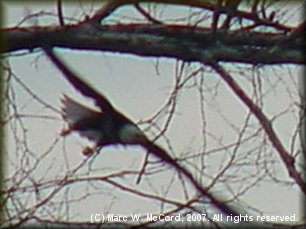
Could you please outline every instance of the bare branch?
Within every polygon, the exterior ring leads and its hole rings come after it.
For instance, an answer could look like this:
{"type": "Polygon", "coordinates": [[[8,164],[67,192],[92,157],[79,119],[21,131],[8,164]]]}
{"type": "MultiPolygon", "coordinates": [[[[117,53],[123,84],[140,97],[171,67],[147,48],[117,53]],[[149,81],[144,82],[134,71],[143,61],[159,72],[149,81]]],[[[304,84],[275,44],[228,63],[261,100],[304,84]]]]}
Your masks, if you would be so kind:
{"type": "Polygon", "coordinates": [[[57,0],[57,5],[58,17],[60,25],[62,26],[66,25],[64,23],[64,19],[62,11],[62,0],[57,0]]]}
{"type": "Polygon", "coordinates": [[[299,173],[295,168],[294,163],[294,159],[286,150],[280,141],[275,132],[271,124],[271,123],[262,111],[248,96],[240,87],[225,69],[217,63],[213,62],[208,64],[214,69],[233,91],[245,104],[249,108],[253,114],[258,120],[262,126],[269,138],[271,142],[279,154],[288,172],[290,177],[294,179],[296,183],[303,192],[306,193],[306,186],[305,181],[303,181],[299,173]]]}
{"type": "Polygon", "coordinates": [[[139,4],[135,4],[135,7],[146,19],[154,24],[162,24],[164,23],[154,18],[142,8],[139,4]]]}
{"type": "Polygon", "coordinates": [[[17,29],[18,28],[7,29],[3,31],[4,39],[7,44],[1,52],[11,52],[23,49],[32,49],[46,46],[46,45],[69,48],[87,50],[114,51],[116,52],[129,53],[141,56],[153,56],[157,57],[161,56],[180,59],[186,61],[200,61],[205,58],[229,62],[236,62],[254,64],[280,64],[285,63],[304,64],[305,62],[302,50],[305,45],[301,32],[297,38],[284,43],[281,43],[289,37],[285,34],[242,31],[235,33],[231,33],[217,32],[215,35],[210,29],[200,28],[194,28],[189,26],[177,25],[137,24],[129,24],[126,25],[92,26],[88,25],[64,27],[40,27],[17,29]]]}
{"type": "Polygon", "coordinates": [[[104,19],[113,13],[118,7],[123,5],[127,3],[125,0],[110,0],[105,3],[104,4],[101,8],[96,11],[92,17],[88,18],[85,19],[84,23],[99,23],[104,19]]]}

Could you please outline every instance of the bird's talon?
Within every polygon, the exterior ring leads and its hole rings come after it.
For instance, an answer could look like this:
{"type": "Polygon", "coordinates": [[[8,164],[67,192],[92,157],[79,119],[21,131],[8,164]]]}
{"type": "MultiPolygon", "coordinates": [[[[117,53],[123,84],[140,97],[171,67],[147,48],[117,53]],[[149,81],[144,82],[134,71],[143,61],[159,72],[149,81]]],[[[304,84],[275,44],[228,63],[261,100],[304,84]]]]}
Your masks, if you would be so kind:
{"type": "Polygon", "coordinates": [[[85,147],[82,152],[83,152],[83,155],[88,156],[89,156],[94,153],[95,149],[90,147],[85,147]]]}
{"type": "Polygon", "coordinates": [[[64,129],[60,132],[60,136],[65,136],[69,134],[71,130],[69,129],[64,129]]]}

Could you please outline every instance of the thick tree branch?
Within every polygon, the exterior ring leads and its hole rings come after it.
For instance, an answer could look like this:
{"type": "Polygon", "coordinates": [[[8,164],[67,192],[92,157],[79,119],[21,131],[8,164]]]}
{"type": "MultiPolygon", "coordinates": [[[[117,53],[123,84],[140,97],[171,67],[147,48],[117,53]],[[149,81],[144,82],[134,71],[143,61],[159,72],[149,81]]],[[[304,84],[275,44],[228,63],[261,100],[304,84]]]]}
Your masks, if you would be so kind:
{"type": "Polygon", "coordinates": [[[300,64],[305,64],[303,51],[305,46],[302,33],[294,39],[288,39],[288,35],[271,33],[249,32],[230,33],[218,32],[215,35],[210,29],[196,28],[188,26],[176,25],[136,24],[103,26],[87,24],[82,25],[59,27],[36,27],[4,29],[3,33],[6,46],[2,52],[11,52],[26,49],[30,50],[48,45],[67,48],[87,50],[94,50],[127,53],[141,56],[177,58],[186,61],[198,61],[202,59],[253,64],[281,64],[285,63],[300,64]]]}
{"type": "Polygon", "coordinates": [[[301,190],[306,194],[306,183],[302,179],[298,172],[295,168],[294,163],[294,158],[286,150],[280,141],[272,126],[270,121],[262,111],[249,97],[240,87],[224,68],[215,62],[208,63],[221,77],[234,92],[251,111],[256,118],[262,126],[274,147],[277,151],[284,164],[285,165],[290,177],[294,180],[301,190]]]}

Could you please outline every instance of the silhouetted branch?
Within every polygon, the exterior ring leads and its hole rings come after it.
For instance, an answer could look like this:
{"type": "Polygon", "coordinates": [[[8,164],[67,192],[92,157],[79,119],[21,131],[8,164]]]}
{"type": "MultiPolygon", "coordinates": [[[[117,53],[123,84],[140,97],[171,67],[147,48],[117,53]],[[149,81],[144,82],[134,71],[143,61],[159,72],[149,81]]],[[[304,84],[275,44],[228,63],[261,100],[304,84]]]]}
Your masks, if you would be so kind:
{"type": "Polygon", "coordinates": [[[285,165],[288,172],[289,176],[293,178],[301,190],[306,194],[306,185],[302,178],[298,172],[295,168],[294,162],[294,158],[288,153],[280,141],[273,128],[271,122],[262,111],[249,97],[240,87],[231,76],[222,66],[214,62],[208,64],[214,69],[233,91],[244,103],[251,111],[258,120],[262,126],[269,138],[272,144],[277,151],[282,160],[285,165]]]}
{"type": "Polygon", "coordinates": [[[64,19],[62,9],[62,0],[57,0],[57,9],[59,22],[61,26],[62,26],[66,25],[64,23],[64,19]]]}
{"type": "Polygon", "coordinates": [[[154,24],[164,24],[164,23],[154,18],[142,8],[139,4],[135,4],[135,7],[146,19],[154,24]]]}
{"type": "Polygon", "coordinates": [[[99,22],[113,13],[117,9],[122,6],[127,5],[145,3],[167,4],[172,5],[181,5],[196,8],[202,9],[208,11],[215,11],[217,7],[218,14],[229,14],[233,17],[235,17],[251,21],[258,26],[265,26],[274,28],[283,31],[290,31],[292,28],[277,22],[275,22],[265,18],[261,18],[253,12],[249,12],[245,11],[237,10],[234,13],[230,7],[229,9],[226,5],[224,6],[220,5],[217,0],[217,3],[211,1],[193,0],[185,1],[187,0],[128,0],[130,1],[122,0],[109,0],[99,9],[95,13],[91,18],[87,18],[83,23],[92,22],[98,23],[99,22]]]}
{"type": "Polygon", "coordinates": [[[41,27],[17,28],[5,29],[3,32],[5,44],[3,52],[11,52],[24,49],[31,50],[49,45],[53,47],[59,47],[75,49],[88,50],[111,51],[115,52],[128,53],[140,56],[177,58],[186,61],[200,61],[205,58],[228,62],[234,62],[254,64],[279,64],[284,63],[305,64],[304,55],[302,51],[305,45],[303,37],[301,33],[292,40],[287,41],[288,35],[284,34],[278,34],[246,31],[237,33],[231,33],[217,32],[215,35],[210,29],[200,28],[194,28],[189,26],[177,25],[137,24],[128,24],[126,25],[114,25],[96,26],[90,25],[58,27],[41,27]],[[282,43],[285,39],[286,43],[282,43]]]}

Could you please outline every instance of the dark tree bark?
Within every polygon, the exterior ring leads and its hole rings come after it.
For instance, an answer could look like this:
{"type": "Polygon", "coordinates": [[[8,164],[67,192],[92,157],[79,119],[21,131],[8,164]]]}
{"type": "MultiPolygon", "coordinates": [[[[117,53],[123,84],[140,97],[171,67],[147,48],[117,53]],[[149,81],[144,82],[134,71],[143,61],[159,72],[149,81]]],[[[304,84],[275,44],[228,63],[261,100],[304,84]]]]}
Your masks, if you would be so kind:
{"type": "Polygon", "coordinates": [[[5,43],[3,52],[12,52],[20,50],[31,50],[45,46],[49,46],[74,49],[117,52],[132,54],[141,56],[160,57],[160,56],[180,59],[184,61],[192,61],[213,60],[225,62],[231,62],[251,64],[304,64],[304,56],[302,50],[304,50],[305,44],[303,37],[303,33],[298,33],[294,39],[289,39],[293,32],[287,34],[267,32],[237,31],[221,31],[214,34],[210,29],[194,28],[189,26],[132,24],[124,25],[101,25],[85,24],[83,23],[79,25],[60,27],[41,27],[17,28],[5,29],[3,32],[5,43]]]}

